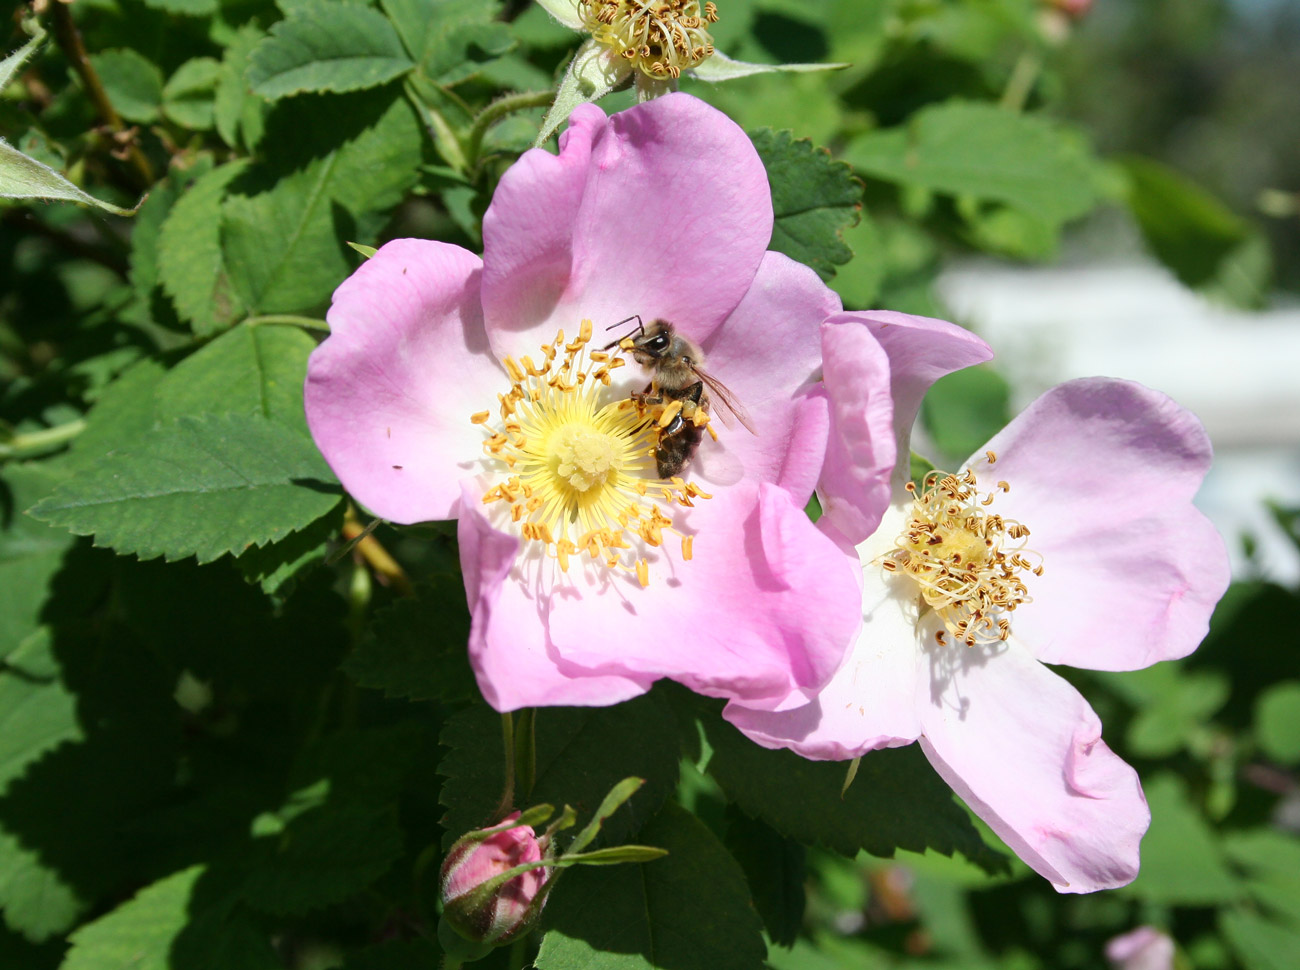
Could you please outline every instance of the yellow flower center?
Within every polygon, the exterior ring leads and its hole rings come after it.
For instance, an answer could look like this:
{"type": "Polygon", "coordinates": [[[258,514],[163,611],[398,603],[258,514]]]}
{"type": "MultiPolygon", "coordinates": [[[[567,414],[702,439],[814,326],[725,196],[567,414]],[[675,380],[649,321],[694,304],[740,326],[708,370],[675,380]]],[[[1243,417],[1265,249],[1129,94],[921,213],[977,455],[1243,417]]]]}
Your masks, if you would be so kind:
{"type": "Polygon", "coordinates": [[[592,321],[583,320],[578,337],[567,343],[562,330],[553,342],[542,346],[540,366],[527,356],[503,360],[512,385],[499,399],[497,420],[486,410],[470,417],[488,433],[483,448],[500,477],[483,495],[484,504],[506,503],[509,518],[526,542],[538,543],[567,572],[571,557],[586,555],[591,561],[635,572],[643,586],[650,580],[645,548],[661,546],[666,531],[680,537],[683,560],[690,560],[693,537],[675,528],[673,509],[710,496],[679,477],[665,481],[656,477],[657,411],[611,391],[612,372],[626,363],[622,357],[586,348],[592,337],[592,321]]]}
{"type": "MultiPolygon", "coordinates": [[[[1026,557],[1036,555],[1024,548],[1030,530],[1022,524],[988,511],[997,491],[1008,492],[1011,485],[1000,480],[995,489],[980,495],[974,470],[967,470],[958,475],[934,470],[926,475],[919,489],[911,482],[906,487],[913,496],[912,514],[905,530],[896,539],[895,548],[880,560],[886,571],[905,573],[919,584],[923,601],[942,619],[948,633],[967,646],[1005,641],[1011,635],[1008,614],[1031,599],[1021,576],[1026,571],[1042,576],[1043,566],[1026,557]]],[[[997,462],[995,453],[986,452],[987,464],[997,462]]],[[[943,631],[936,635],[939,644],[946,643],[943,631]]]]}
{"type": "Polygon", "coordinates": [[[596,41],[610,48],[644,74],[655,79],[678,78],[682,71],[697,66],[715,51],[712,40],[704,24],[718,22],[717,8],[711,1],[702,5],[696,0],[579,0],[578,8],[584,27],[596,41]]]}

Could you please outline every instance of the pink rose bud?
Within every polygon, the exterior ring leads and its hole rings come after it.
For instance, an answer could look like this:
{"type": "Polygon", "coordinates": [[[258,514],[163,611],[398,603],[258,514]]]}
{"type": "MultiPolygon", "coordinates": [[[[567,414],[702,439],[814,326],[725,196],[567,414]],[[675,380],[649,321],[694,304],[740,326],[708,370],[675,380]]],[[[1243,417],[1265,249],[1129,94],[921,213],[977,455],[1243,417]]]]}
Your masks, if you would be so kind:
{"type": "Polygon", "coordinates": [[[1175,946],[1173,940],[1162,932],[1150,926],[1142,926],[1126,934],[1111,939],[1106,947],[1106,956],[1113,970],[1173,970],[1175,963],[1175,946]]]}
{"type": "Polygon", "coordinates": [[[1092,4],[1093,0],[1051,0],[1052,6],[1074,19],[1080,19],[1087,14],[1092,4]]]}
{"type": "Polygon", "coordinates": [[[517,865],[542,861],[544,846],[529,825],[508,826],[521,814],[516,811],[497,826],[468,833],[453,845],[442,865],[440,877],[444,919],[462,936],[471,941],[497,945],[509,942],[529,930],[540,912],[545,895],[542,891],[550,875],[549,868],[538,868],[521,873],[493,888],[484,885],[517,865]]]}

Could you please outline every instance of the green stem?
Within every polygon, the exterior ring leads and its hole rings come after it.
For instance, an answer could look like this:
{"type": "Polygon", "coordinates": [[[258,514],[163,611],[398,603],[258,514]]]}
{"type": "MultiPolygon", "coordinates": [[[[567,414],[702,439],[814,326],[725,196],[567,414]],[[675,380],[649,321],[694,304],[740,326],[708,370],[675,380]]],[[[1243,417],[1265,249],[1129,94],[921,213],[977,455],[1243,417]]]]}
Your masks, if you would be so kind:
{"type": "Polygon", "coordinates": [[[518,712],[518,723],[516,728],[514,741],[516,782],[517,788],[525,802],[531,797],[536,775],[536,758],[535,731],[536,709],[526,708],[518,712]]]}
{"type": "Polygon", "coordinates": [[[554,101],[555,91],[529,92],[505,96],[491,103],[479,113],[466,137],[466,158],[471,169],[477,167],[483,140],[489,128],[504,117],[515,112],[532,108],[549,106],[554,101]]]}
{"type": "Polygon", "coordinates": [[[498,806],[490,821],[495,822],[510,812],[514,805],[515,779],[515,757],[516,751],[513,716],[509,711],[501,715],[504,761],[504,783],[502,796],[498,806]]]}
{"type": "Polygon", "coordinates": [[[330,328],[327,322],[318,319],[295,315],[285,314],[275,314],[247,318],[245,322],[248,326],[275,325],[284,326],[294,326],[328,333],[330,328]]]}
{"type": "Polygon", "coordinates": [[[509,970],[522,970],[526,962],[527,952],[527,934],[512,942],[508,964],[509,970]]]}
{"type": "Polygon", "coordinates": [[[0,458],[19,458],[38,455],[64,444],[73,439],[85,429],[87,423],[80,418],[48,429],[15,435],[6,442],[0,442],[0,458]]]}
{"type": "Polygon", "coordinates": [[[1000,107],[1019,114],[1023,109],[1028,97],[1037,81],[1043,65],[1042,60],[1038,53],[1033,51],[1025,51],[1016,63],[1000,100],[1000,107]]]}

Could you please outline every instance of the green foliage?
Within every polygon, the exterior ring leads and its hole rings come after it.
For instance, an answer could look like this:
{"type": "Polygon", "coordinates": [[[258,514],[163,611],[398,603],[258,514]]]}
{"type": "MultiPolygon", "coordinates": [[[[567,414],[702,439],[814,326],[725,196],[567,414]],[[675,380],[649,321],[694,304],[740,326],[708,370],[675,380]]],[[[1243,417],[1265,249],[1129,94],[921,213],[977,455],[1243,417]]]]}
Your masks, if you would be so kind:
{"type": "Polygon", "coordinates": [[[1130,157],[1121,162],[1128,179],[1127,202],[1148,245],[1156,256],[1186,284],[1237,306],[1256,307],[1263,304],[1270,281],[1269,255],[1260,233],[1209,193],[1167,165],[1146,158],[1130,157]]]}
{"type": "Polygon", "coordinates": [[[668,856],[643,865],[572,869],[564,874],[543,915],[544,935],[536,962],[537,970],[577,970],[598,967],[673,967],[688,970],[744,970],[761,966],[764,952],[760,923],[750,904],[742,871],[715,836],[693,815],[670,803],[641,829],[640,840],[668,849],[668,856]],[[707,893],[708,906],[701,906],[701,893],[707,893]]]}
{"type": "Polygon", "coordinates": [[[1077,135],[1042,118],[1016,114],[988,104],[954,102],[928,107],[916,113],[906,127],[872,132],[856,137],[845,146],[844,157],[862,173],[911,189],[973,199],[980,203],[1005,205],[1053,226],[1084,215],[1096,204],[1098,175],[1094,163],[1077,135]]]}
{"type": "Polygon", "coordinates": [[[379,11],[358,4],[331,0],[306,0],[291,7],[288,18],[276,24],[250,55],[246,77],[254,92],[272,101],[303,92],[346,92],[378,86],[404,74],[415,65],[406,57],[394,27],[379,11]]]}
{"type": "MultiPolygon", "coordinates": [[[[678,752],[673,711],[658,693],[610,708],[547,708],[537,713],[534,784],[530,790],[517,793],[520,804],[570,804],[582,818],[594,811],[612,786],[630,774],[647,779],[647,784],[603,826],[598,845],[625,842],[660,805],[676,783],[678,752]]],[[[439,741],[449,751],[437,768],[446,779],[442,794],[447,845],[459,834],[485,824],[500,798],[503,766],[499,719],[481,705],[451,716],[439,741]]]]}
{"type": "Polygon", "coordinates": [[[137,445],[112,455],[94,471],[65,481],[31,511],[36,518],[63,526],[78,535],[95,535],[97,544],[147,559],[162,555],[170,561],[194,554],[200,563],[279,539],[327,514],[339,501],[338,486],[312,443],[266,419],[232,415],[210,418],[182,417],[143,436],[137,445]]]}
{"type": "Polygon", "coordinates": [[[921,416],[926,429],[940,453],[953,462],[962,462],[979,451],[1010,418],[1010,389],[1005,379],[989,366],[982,365],[964,369],[940,378],[923,399],[921,416]]]}
{"type": "Polygon", "coordinates": [[[755,745],[717,716],[701,716],[699,725],[710,750],[705,769],[744,813],[763,821],[783,835],[803,843],[821,845],[852,856],[860,850],[888,858],[898,847],[920,853],[930,847],[948,856],[957,851],[993,872],[1003,867],[1004,859],[986,846],[946,786],[935,775],[916,748],[877,751],[863,757],[853,784],[842,794],[849,763],[807,761],[787,751],[765,749],[755,745]],[[902,803],[916,809],[905,814],[895,809],[902,803]]]}
{"type": "Polygon", "coordinates": [[[401,600],[377,615],[366,636],[347,660],[344,668],[362,686],[383,690],[389,696],[419,700],[468,701],[475,695],[476,687],[461,644],[468,639],[469,617],[459,576],[436,576],[432,585],[419,591],[415,597],[401,600]],[[429,633],[435,629],[444,635],[435,639],[429,633]]]}
{"type": "Polygon", "coordinates": [[[861,187],[848,166],[834,160],[828,151],[815,148],[809,140],[796,141],[792,132],[763,129],[750,134],[767,171],[773,193],[774,225],[770,247],[812,267],[825,279],[834,277],[837,266],[847,263],[853,254],[841,234],[857,221],[861,187]]]}

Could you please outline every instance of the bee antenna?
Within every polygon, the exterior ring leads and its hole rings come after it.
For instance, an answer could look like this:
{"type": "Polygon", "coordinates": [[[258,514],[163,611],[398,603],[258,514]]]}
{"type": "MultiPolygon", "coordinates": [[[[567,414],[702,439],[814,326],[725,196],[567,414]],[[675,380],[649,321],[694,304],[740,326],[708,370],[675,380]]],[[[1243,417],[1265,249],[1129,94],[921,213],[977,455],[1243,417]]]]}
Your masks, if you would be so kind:
{"type": "Polygon", "coordinates": [[[644,327],[640,314],[634,314],[607,327],[607,331],[621,326],[634,320],[637,322],[637,329],[644,332],[644,327]]]}

